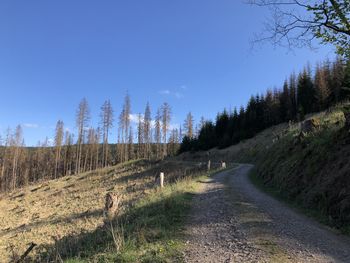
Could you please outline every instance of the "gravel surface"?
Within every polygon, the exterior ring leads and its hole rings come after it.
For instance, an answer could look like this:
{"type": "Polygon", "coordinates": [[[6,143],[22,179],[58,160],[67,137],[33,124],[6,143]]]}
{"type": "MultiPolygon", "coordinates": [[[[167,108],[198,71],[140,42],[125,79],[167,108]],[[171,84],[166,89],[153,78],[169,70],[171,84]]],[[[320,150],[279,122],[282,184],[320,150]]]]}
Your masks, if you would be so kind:
{"type": "Polygon", "coordinates": [[[313,220],[302,215],[254,187],[247,176],[252,166],[247,164],[242,164],[232,170],[219,173],[207,181],[203,181],[203,191],[194,198],[193,207],[186,228],[186,248],[184,254],[185,262],[313,262],[350,262],[350,239],[338,234],[313,220]]]}

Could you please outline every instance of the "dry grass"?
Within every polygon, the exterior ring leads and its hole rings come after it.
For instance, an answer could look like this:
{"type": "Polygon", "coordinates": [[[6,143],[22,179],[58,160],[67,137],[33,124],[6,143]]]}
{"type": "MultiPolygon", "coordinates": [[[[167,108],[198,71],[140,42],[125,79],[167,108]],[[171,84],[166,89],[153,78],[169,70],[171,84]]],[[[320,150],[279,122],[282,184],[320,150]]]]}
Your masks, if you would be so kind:
{"type": "Polygon", "coordinates": [[[55,244],[55,240],[59,240],[67,236],[77,236],[83,233],[93,232],[104,223],[103,210],[106,193],[111,192],[121,193],[125,197],[122,204],[124,208],[132,207],[135,203],[153,191],[155,177],[162,169],[166,175],[166,182],[174,181],[179,177],[184,177],[197,169],[195,165],[190,163],[178,164],[169,162],[153,163],[141,160],[74,176],[69,176],[39,184],[32,185],[15,192],[2,196],[0,202],[0,262],[9,262],[13,250],[18,254],[23,254],[31,241],[39,245],[34,250],[33,254],[42,253],[44,249],[55,244]]]}

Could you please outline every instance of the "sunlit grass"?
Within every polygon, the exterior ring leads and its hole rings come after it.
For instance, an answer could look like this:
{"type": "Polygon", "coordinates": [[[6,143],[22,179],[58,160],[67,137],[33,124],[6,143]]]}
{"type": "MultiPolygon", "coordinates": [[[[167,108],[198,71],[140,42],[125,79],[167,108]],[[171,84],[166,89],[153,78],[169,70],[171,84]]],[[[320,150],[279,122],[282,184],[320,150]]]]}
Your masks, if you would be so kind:
{"type": "Polygon", "coordinates": [[[145,198],[136,203],[133,207],[122,216],[113,220],[113,231],[123,230],[124,245],[120,251],[116,251],[110,228],[106,224],[106,229],[103,229],[82,238],[86,242],[83,247],[79,247],[79,251],[85,251],[84,255],[75,255],[79,253],[75,250],[71,256],[66,255],[68,262],[174,262],[182,262],[183,258],[181,252],[184,245],[182,235],[182,230],[191,205],[191,200],[198,190],[200,184],[198,181],[204,177],[189,177],[172,184],[168,185],[162,189],[159,188],[154,190],[145,198]],[[102,243],[96,249],[94,245],[99,239],[102,243]]]}

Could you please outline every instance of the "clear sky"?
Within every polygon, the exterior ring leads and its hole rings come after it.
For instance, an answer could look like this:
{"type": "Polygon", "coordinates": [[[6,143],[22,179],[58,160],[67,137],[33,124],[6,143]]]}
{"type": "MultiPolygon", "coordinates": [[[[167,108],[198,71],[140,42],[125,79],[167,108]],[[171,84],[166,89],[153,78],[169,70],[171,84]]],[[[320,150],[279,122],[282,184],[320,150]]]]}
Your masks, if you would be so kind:
{"type": "MultiPolygon", "coordinates": [[[[316,51],[303,49],[292,52],[266,44],[252,51],[250,47],[250,40],[263,29],[262,24],[269,14],[264,10],[244,4],[242,0],[126,0],[110,0],[98,1],[84,0],[36,1],[2,0],[0,6],[0,132],[4,137],[5,128],[23,124],[26,145],[34,145],[45,137],[52,138],[56,121],[61,118],[70,130],[74,131],[76,107],[82,98],[86,97],[90,105],[92,114],[92,125],[97,126],[100,107],[105,99],[110,99],[117,116],[121,109],[123,98],[127,90],[131,97],[133,113],[143,112],[148,100],[151,105],[153,114],[164,100],[173,107],[173,124],[181,124],[188,111],[192,111],[197,122],[201,115],[213,119],[218,111],[246,103],[250,95],[281,84],[292,71],[299,71],[308,61],[312,64],[327,57],[332,59],[334,55],[331,48],[323,47],[316,51]]],[[[110,137],[116,140],[116,131],[110,137]]]]}

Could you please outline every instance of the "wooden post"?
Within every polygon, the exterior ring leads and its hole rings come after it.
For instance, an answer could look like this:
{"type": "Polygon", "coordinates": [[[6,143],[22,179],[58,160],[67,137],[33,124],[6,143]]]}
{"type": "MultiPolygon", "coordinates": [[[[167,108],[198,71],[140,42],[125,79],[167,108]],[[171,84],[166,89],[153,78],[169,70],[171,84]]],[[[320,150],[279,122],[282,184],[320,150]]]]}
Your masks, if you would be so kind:
{"type": "Polygon", "coordinates": [[[160,174],[160,187],[163,188],[164,186],[164,174],[162,171],[160,174]]]}
{"type": "Polygon", "coordinates": [[[209,159],[207,166],[207,170],[210,171],[211,165],[211,161],[209,159]]]}

